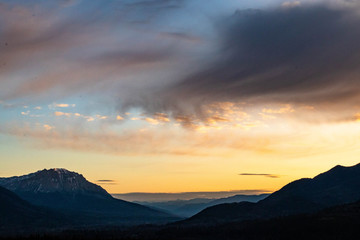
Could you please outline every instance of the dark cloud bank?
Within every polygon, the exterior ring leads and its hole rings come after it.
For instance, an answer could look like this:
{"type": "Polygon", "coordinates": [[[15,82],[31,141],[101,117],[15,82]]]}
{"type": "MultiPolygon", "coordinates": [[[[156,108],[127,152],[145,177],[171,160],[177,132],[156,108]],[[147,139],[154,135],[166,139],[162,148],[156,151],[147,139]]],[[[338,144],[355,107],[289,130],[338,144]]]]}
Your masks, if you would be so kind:
{"type": "Polygon", "coordinates": [[[338,109],[359,103],[360,81],[360,19],[356,8],[337,8],[328,6],[324,4],[319,4],[288,8],[282,8],[267,10],[244,10],[238,11],[230,18],[218,25],[221,38],[221,50],[210,65],[206,68],[167,88],[151,97],[152,101],[145,99],[146,103],[140,103],[151,112],[162,110],[175,112],[182,112],[190,109],[197,113],[202,112],[201,104],[219,101],[246,101],[258,103],[287,103],[320,105],[338,109]]]}
{"type": "Polygon", "coordinates": [[[350,106],[355,106],[359,103],[360,81],[360,24],[359,7],[331,6],[325,1],[321,4],[306,4],[301,6],[288,8],[281,7],[258,10],[240,10],[231,16],[221,20],[217,18],[215,25],[217,36],[200,42],[211,42],[213,49],[208,56],[198,57],[203,54],[192,50],[192,56],[178,57],[185,43],[194,48],[190,43],[200,41],[184,30],[180,32],[160,29],[157,24],[166,20],[164,11],[171,9],[182,9],[186,1],[159,0],[151,1],[125,2],[111,1],[107,4],[97,0],[85,8],[85,2],[80,2],[60,10],[47,13],[46,9],[38,14],[31,9],[27,11],[19,11],[5,4],[0,5],[1,19],[0,54],[0,83],[4,86],[0,93],[5,100],[30,95],[36,96],[42,94],[53,97],[58,90],[59,94],[79,92],[85,88],[96,89],[97,84],[109,81],[109,87],[103,92],[116,92],[120,110],[125,111],[133,106],[143,108],[147,113],[166,112],[175,118],[193,115],[205,119],[203,106],[217,101],[242,101],[250,103],[281,103],[306,104],[324,107],[331,110],[342,111],[350,106]],[[136,40],[124,41],[120,33],[113,31],[110,38],[101,38],[108,35],[106,30],[116,30],[119,23],[126,30],[123,34],[130,38],[136,36],[136,40]],[[158,81],[158,73],[167,71],[168,61],[176,66],[172,76],[158,81]],[[54,13],[63,17],[58,22],[51,18],[54,13]],[[186,66],[191,65],[186,73],[180,65],[187,61],[186,66]],[[151,15],[146,21],[142,19],[146,13],[151,15]],[[41,73],[32,73],[32,67],[36,68],[41,73]],[[46,24],[49,17],[54,22],[50,25],[46,24]],[[74,16],[75,9],[84,9],[74,16]],[[195,63],[194,58],[203,60],[195,63]],[[142,22],[134,27],[134,22],[142,22]],[[144,30],[150,28],[150,32],[144,30]]]}

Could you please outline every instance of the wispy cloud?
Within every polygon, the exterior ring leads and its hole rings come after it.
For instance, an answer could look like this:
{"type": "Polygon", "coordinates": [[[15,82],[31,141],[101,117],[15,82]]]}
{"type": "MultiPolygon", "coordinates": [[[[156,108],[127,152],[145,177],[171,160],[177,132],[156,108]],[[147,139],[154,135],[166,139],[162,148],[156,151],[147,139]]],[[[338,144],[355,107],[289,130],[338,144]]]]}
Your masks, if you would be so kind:
{"type": "Polygon", "coordinates": [[[25,115],[25,116],[30,114],[30,111],[25,111],[27,112],[21,112],[21,115],[25,115]]]}
{"type": "Polygon", "coordinates": [[[102,185],[115,185],[117,184],[115,180],[101,179],[103,180],[96,180],[96,183],[102,185]]]}
{"type": "Polygon", "coordinates": [[[241,173],[238,175],[245,176],[257,176],[271,178],[280,178],[280,175],[271,174],[261,173],[241,173]]]}
{"type": "MultiPolygon", "coordinates": [[[[220,157],[233,156],[245,151],[265,156],[275,156],[283,158],[293,158],[325,154],[345,152],[360,147],[356,140],[360,133],[360,126],[354,116],[354,121],[340,124],[314,125],[299,126],[297,121],[291,126],[284,125],[279,121],[254,127],[250,121],[243,125],[230,128],[222,128],[220,132],[217,128],[206,129],[200,134],[196,131],[179,131],[180,129],[173,127],[173,123],[165,125],[155,125],[139,129],[119,130],[99,121],[91,124],[100,127],[100,132],[95,128],[80,127],[76,125],[59,123],[53,124],[49,122],[32,126],[28,123],[24,124],[13,123],[0,126],[0,133],[15,136],[25,144],[38,148],[49,149],[64,149],[78,151],[103,153],[105,154],[135,156],[142,155],[161,155],[210,157],[220,157]],[[49,125],[51,129],[42,125],[49,125]],[[341,143],[337,139],[342,139],[341,143]]],[[[66,121],[71,120],[66,117],[66,121]]]]}
{"type": "Polygon", "coordinates": [[[278,109],[265,108],[261,111],[264,113],[271,114],[279,114],[290,113],[295,112],[295,111],[291,105],[287,104],[286,105],[278,109]]]}
{"type": "Polygon", "coordinates": [[[0,105],[1,107],[6,109],[14,107],[13,104],[8,103],[4,101],[1,101],[0,99],[0,105]]]}
{"type": "Polygon", "coordinates": [[[290,8],[297,7],[301,6],[301,1],[287,1],[282,3],[282,7],[286,8],[290,8]]]}
{"type": "Polygon", "coordinates": [[[62,108],[76,107],[76,104],[59,103],[54,103],[49,105],[48,104],[49,109],[62,108]]]}
{"type": "Polygon", "coordinates": [[[115,182],[115,180],[97,180],[97,182],[115,182]]]}
{"type": "Polygon", "coordinates": [[[55,111],[54,114],[54,116],[59,117],[72,117],[85,119],[86,121],[91,122],[97,120],[105,120],[109,119],[109,116],[97,114],[93,116],[84,115],[79,113],[75,113],[65,112],[55,111]]]}
{"type": "Polygon", "coordinates": [[[60,116],[64,116],[69,117],[73,114],[64,112],[57,111],[53,113],[55,114],[54,115],[59,117],[60,116]]]}
{"type": "Polygon", "coordinates": [[[43,126],[45,130],[49,131],[53,129],[54,127],[47,124],[44,124],[43,126]]]}
{"type": "MultiPolygon", "coordinates": [[[[0,63],[2,80],[0,84],[8,86],[7,91],[0,91],[0,97],[7,99],[27,98],[29,100],[36,98],[54,99],[67,95],[88,90],[99,84],[106,87],[108,92],[112,91],[131,96],[140,89],[139,82],[134,83],[133,78],[146,78],[141,84],[152,83],[165,78],[160,76],[159,71],[167,74],[169,68],[173,69],[181,69],[180,64],[181,55],[183,51],[177,43],[178,39],[191,40],[191,35],[185,32],[168,34],[175,37],[167,39],[163,34],[159,34],[160,23],[151,20],[164,18],[169,7],[175,5],[180,9],[182,4],[178,5],[172,2],[154,1],[145,1],[147,4],[108,0],[106,5],[101,1],[95,0],[89,4],[82,1],[72,1],[71,6],[62,4],[57,0],[50,0],[47,4],[41,5],[36,1],[30,0],[31,4],[23,3],[19,1],[0,4],[0,15],[2,43],[0,45],[2,59],[0,63]],[[16,80],[16,84],[12,81],[6,81],[10,78],[16,80]]],[[[60,103],[53,107],[69,107],[73,105],[60,103]]],[[[187,41],[185,46],[191,46],[192,41],[187,41]]]]}

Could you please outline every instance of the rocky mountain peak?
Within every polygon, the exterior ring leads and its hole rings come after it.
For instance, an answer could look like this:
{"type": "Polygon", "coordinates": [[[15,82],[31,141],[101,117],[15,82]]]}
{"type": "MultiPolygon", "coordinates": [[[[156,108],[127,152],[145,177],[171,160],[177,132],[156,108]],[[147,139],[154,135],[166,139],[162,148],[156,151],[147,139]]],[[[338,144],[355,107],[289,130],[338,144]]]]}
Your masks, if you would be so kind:
{"type": "Polygon", "coordinates": [[[108,195],[108,194],[104,189],[97,185],[89,182],[80,174],[61,168],[54,168],[52,169],[46,169],[38,171],[37,172],[21,176],[12,177],[8,178],[0,178],[0,185],[10,190],[18,192],[48,193],[52,192],[69,193],[95,193],[99,194],[108,195]]]}

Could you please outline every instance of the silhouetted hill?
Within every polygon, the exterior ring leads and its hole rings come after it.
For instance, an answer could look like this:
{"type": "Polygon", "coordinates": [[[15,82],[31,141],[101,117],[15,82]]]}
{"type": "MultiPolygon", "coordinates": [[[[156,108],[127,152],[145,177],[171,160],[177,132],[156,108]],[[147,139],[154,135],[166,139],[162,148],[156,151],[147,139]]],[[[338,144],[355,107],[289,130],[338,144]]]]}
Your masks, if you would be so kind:
{"type": "Polygon", "coordinates": [[[183,217],[190,217],[194,215],[208,207],[224,203],[233,203],[245,201],[253,202],[257,202],[263,199],[270,194],[261,194],[259,195],[237,195],[225,198],[215,199],[202,199],[180,200],[173,201],[157,202],[138,202],[140,204],[155,208],[183,217]]]}
{"type": "Polygon", "coordinates": [[[329,207],[354,202],[360,200],[360,164],[350,167],[337,166],[327,172],[321,174],[312,179],[301,179],[293,182],[283,187],[283,188],[257,203],[251,203],[247,202],[228,204],[223,204],[210,207],[189,219],[188,222],[212,222],[231,221],[268,218],[282,216],[304,213],[311,213],[329,207]]]}
{"type": "Polygon", "coordinates": [[[27,240],[43,240],[47,239],[56,240],[68,239],[107,240],[213,240],[223,239],[230,240],[286,240],[290,239],[295,240],[316,240],[320,239],[333,240],[350,240],[359,239],[360,235],[360,202],[330,208],[314,214],[280,217],[267,220],[236,221],[218,224],[206,224],[192,225],[175,223],[163,226],[145,225],[126,228],[110,227],[94,229],[71,230],[67,230],[55,233],[42,235],[36,235],[35,236],[23,238],[27,240]]]}
{"type": "Polygon", "coordinates": [[[43,208],[35,206],[17,196],[16,194],[0,186],[0,233],[10,233],[14,232],[19,233],[30,231],[34,229],[43,229],[61,226],[61,227],[73,225],[70,217],[67,217],[61,213],[53,211],[43,208]]]}
{"type": "Polygon", "coordinates": [[[102,223],[118,223],[122,222],[127,223],[143,223],[161,221],[167,221],[175,218],[171,215],[137,204],[128,202],[114,198],[99,186],[89,182],[81,175],[77,173],[68,171],[64,169],[54,169],[46,170],[47,169],[19,177],[0,178],[0,185],[14,192],[22,198],[32,204],[57,210],[61,210],[71,214],[76,214],[84,216],[84,220],[97,219],[97,224],[100,219],[102,223]]]}
{"type": "Polygon", "coordinates": [[[257,195],[237,195],[225,198],[222,198],[214,200],[209,204],[212,206],[225,203],[235,203],[247,201],[250,202],[257,202],[264,199],[270,195],[268,194],[261,194],[257,195]]]}
{"type": "Polygon", "coordinates": [[[4,226],[6,224],[18,224],[20,219],[21,222],[26,221],[33,220],[42,216],[41,211],[27,202],[18,197],[17,195],[10,191],[4,188],[0,187],[0,226],[4,226]]]}

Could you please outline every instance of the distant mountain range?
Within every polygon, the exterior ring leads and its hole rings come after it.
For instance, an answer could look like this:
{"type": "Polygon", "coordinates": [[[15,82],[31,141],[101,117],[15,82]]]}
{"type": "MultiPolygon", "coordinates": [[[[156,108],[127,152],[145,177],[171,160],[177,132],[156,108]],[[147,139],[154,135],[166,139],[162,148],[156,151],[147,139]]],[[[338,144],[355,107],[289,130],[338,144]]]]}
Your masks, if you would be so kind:
{"type": "Polygon", "coordinates": [[[246,220],[253,219],[266,219],[275,217],[306,213],[312,213],[328,207],[355,202],[360,200],[360,164],[350,167],[337,166],[327,172],[321,174],[312,179],[301,179],[293,182],[283,187],[283,188],[257,203],[244,202],[228,204],[220,204],[206,209],[186,221],[190,223],[200,222],[204,223],[246,220]]]}
{"type": "Polygon", "coordinates": [[[89,182],[80,174],[63,169],[46,169],[23,176],[6,178],[0,178],[0,186],[1,186],[13,192],[3,191],[4,202],[2,207],[8,210],[10,216],[12,211],[15,219],[18,210],[20,215],[36,217],[38,213],[46,209],[63,214],[81,225],[86,224],[119,224],[123,223],[130,224],[165,222],[178,219],[174,216],[148,207],[114,198],[102,188],[95,184],[89,182]],[[11,197],[15,200],[5,202],[5,201],[11,197]]]}
{"type": "Polygon", "coordinates": [[[264,189],[249,189],[247,190],[242,190],[220,191],[211,191],[189,192],[166,193],[162,192],[152,193],[146,192],[142,192],[120,193],[122,194],[116,193],[112,194],[113,197],[127,201],[134,202],[152,202],[150,203],[157,202],[167,202],[181,200],[206,199],[216,199],[225,198],[237,195],[257,195],[267,193],[271,193],[271,191],[264,189]]]}
{"type": "Polygon", "coordinates": [[[262,194],[258,195],[237,195],[225,198],[215,199],[200,198],[188,200],[182,200],[159,202],[137,202],[137,203],[174,214],[178,216],[185,217],[190,217],[194,215],[208,207],[220,204],[227,203],[235,203],[244,201],[253,202],[257,202],[269,196],[269,194],[262,194]]]}

